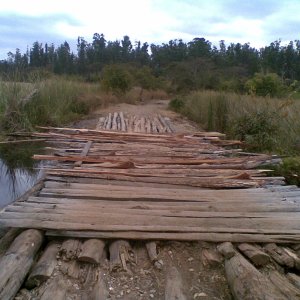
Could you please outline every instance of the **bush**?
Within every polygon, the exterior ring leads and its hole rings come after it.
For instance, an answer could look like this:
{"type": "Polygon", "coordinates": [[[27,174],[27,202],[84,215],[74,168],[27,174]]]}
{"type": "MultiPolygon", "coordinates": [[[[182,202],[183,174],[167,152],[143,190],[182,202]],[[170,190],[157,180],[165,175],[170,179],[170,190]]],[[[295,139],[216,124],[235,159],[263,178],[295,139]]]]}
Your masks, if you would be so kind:
{"type": "Polygon", "coordinates": [[[184,106],[184,101],[180,98],[176,98],[172,99],[169,103],[169,105],[170,109],[171,109],[177,112],[181,112],[180,111],[184,106]]]}
{"type": "Polygon", "coordinates": [[[121,67],[116,65],[111,65],[104,67],[102,75],[102,81],[101,81],[103,89],[107,92],[111,92],[119,96],[119,95],[123,95],[128,91],[130,90],[132,83],[131,77],[129,73],[121,67]]]}
{"type": "Polygon", "coordinates": [[[274,73],[270,73],[265,75],[260,73],[256,73],[253,78],[248,80],[245,85],[245,88],[248,93],[251,94],[259,96],[263,96],[280,97],[287,93],[287,89],[282,82],[278,75],[274,73]]]}

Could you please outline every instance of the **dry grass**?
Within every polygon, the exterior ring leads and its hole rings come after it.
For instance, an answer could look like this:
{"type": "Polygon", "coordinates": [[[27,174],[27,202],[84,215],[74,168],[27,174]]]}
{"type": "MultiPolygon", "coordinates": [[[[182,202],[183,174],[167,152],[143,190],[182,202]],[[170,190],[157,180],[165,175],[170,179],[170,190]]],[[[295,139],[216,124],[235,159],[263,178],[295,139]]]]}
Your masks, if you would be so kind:
{"type": "Polygon", "coordinates": [[[198,91],[192,93],[185,97],[171,101],[171,106],[190,118],[192,120],[200,123],[202,127],[208,130],[217,130],[226,133],[229,137],[243,139],[250,149],[257,150],[275,151],[281,153],[292,153],[298,151],[298,147],[300,135],[300,101],[298,100],[267,98],[210,91],[198,91]]]}

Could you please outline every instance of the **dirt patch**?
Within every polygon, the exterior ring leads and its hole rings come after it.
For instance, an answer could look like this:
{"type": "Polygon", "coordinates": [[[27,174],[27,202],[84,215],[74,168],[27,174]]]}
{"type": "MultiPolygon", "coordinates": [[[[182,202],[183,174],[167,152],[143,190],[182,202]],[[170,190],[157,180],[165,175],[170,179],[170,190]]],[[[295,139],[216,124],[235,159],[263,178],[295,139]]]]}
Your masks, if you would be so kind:
{"type": "Polygon", "coordinates": [[[169,100],[152,100],[135,105],[131,104],[124,103],[111,105],[105,108],[98,109],[91,115],[87,119],[76,122],[72,127],[81,128],[95,129],[96,125],[98,121],[99,117],[107,116],[110,112],[118,112],[122,111],[126,116],[135,115],[139,117],[144,116],[154,116],[159,114],[166,117],[170,118],[175,128],[176,132],[185,133],[189,133],[199,131],[202,129],[197,123],[192,122],[178,114],[172,111],[168,108],[169,100]]]}

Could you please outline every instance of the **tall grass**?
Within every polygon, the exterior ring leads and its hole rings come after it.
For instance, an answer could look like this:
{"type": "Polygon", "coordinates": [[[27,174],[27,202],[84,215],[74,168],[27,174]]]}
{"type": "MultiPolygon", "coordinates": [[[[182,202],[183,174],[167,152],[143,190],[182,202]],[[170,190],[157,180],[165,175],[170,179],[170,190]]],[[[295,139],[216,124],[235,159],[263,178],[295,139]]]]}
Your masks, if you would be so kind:
{"type": "Polygon", "coordinates": [[[99,83],[88,83],[75,79],[60,77],[54,77],[46,80],[37,80],[33,83],[21,83],[12,81],[8,82],[0,81],[0,127],[2,132],[12,132],[18,130],[31,130],[36,125],[50,125],[55,126],[67,124],[78,119],[87,114],[97,106],[106,105],[111,101],[117,101],[117,99],[112,99],[112,97],[101,91],[101,87],[99,83]],[[31,91],[37,89],[37,93],[27,102],[22,101],[31,91]]]}
{"type": "Polygon", "coordinates": [[[229,137],[243,140],[249,150],[267,151],[272,152],[290,154],[299,152],[300,144],[300,101],[298,100],[268,98],[209,91],[196,91],[184,97],[173,100],[170,104],[171,108],[175,109],[201,125],[204,129],[220,131],[226,133],[229,137]]]}

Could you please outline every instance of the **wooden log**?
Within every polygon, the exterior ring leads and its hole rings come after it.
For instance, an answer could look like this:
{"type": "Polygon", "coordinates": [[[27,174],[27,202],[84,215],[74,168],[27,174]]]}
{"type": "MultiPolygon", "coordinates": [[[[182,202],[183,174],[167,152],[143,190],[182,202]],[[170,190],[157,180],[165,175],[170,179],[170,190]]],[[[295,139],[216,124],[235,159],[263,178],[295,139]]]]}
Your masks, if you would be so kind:
{"type": "Polygon", "coordinates": [[[28,273],[34,260],[35,256],[41,245],[43,240],[43,233],[40,231],[32,229],[23,232],[17,237],[1,259],[0,262],[0,299],[12,299],[17,293],[28,273]]]}
{"type": "Polygon", "coordinates": [[[38,261],[34,266],[26,282],[26,286],[29,290],[37,286],[39,286],[50,278],[54,270],[57,263],[57,258],[56,258],[59,250],[60,244],[55,241],[51,241],[47,246],[47,247],[42,255],[38,261]]]}
{"type": "Polygon", "coordinates": [[[31,295],[30,291],[29,291],[26,289],[22,288],[15,297],[14,300],[30,300],[32,299],[32,295],[31,295]]]}
{"type": "Polygon", "coordinates": [[[227,259],[229,259],[235,255],[236,253],[236,251],[231,243],[232,242],[225,242],[217,246],[218,251],[227,259]]]}
{"type": "Polygon", "coordinates": [[[170,131],[170,132],[175,133],[176,131],[176,130],[171,121],[168,117],[163,118],[165,119],[165,123],[166,123],[170,131]]]}
{"type": "Polygon", "coordinates": [[[118,113],[117,120],[117,130],[120,131],[121,131],[121,120],[119,115],[118,113]]]}
{"type": "Polygon", "coordinates": [[[60,267],[60,269],[61,273],[70,277],[74,279],[79,279],[80,275],[80,267],[79,263],[75,260],[71,260],[67,261],[63,261],[60,267]]]}
{"type": "Polygon", "coordinates": [[[146,248],[151,262],[153,262],[157,261],[158,257],[157,249],[156,244],[156,242],[155,241],[151,241],[146,243],[146,248]]]}
{"type": "Polygon", "coordinates": [[[57,276],[53,278],[52,278],[50,282],[47,286],[45,290],[39,299],[42,300],[64,300],[68,298],[66,298],[67,290],[69,287],[68,283],[67,282],[63,277],[64,276],[57,276]]]}
{"type": "Polygon", "coordinates": [[[151,133],[152,132],[151,127],[151,122],[149,118],[146,118],[146,126],[145,124],[146,133],[151,133]]]}
{"type": "Polygon", "coordinates": [[[125,121],[123,112],[122,111],[119,113],[121,125],[121,131],[125,132],[126,130],[126,122],[125,121]]]}
{"type": "Polygon", "coordinates": [[[178,299],[183,300],[187,299],[184,293],[182,279],[178,271],[175,267],[171,267],[168,271],[167,276],[165,290],[165,300],[171,300],[178,299]]]}
{"type": "Polygon", "coordinates": [[[112,121],[112,125],[111,129],[113,130],[117,130],[117,121],[118,113],[116,112],[114,112],[112,121]]]}
{"type": "Polygon", "coordinates": [[[141,124],[140,122],[141,126],[141,131],[142,133],[146,133],[146,129],[145,126],[146,122],[145,117],[141,117],[140,121],[141,119],[141,124]]]}
{"type": "Polygon", "coordinates": [[[300,299],[300,289],[299,289],[292,284],[286,277],[275,270],[270,270],[268,274],[268,277],[270,280],[282,294],[283,299],[300,299]]]}
{"type": "Polygon", "coordinates": [[[87,300],[91,300],[89,299],[96,300],[104,300],[109,299],[109,293],[104,281],[103,276],[101,273],[98,276],[97,282],[96,283],[93,287],[91,292],[89,293],[87,298],[85,299],[87,300]]]}
{"type": "Polygon", "coordinates": [[[104,129],[109,130],[110,130],[112,125],[112,115],[113,114],[109,113],[107,121],[106,128],[104,129]]]}
{"type": "MultiPolygon", "coordinates": [[[[88,153],[91,147],[93,142],[92,141],[88,141],[85,145],[80,155],[83,157],[87,156],[88,153]]],[[[74,164],[75,167],[80,167],[82,165],[83,161],[76,161],[74,164]]]]}
{"type": "Polygon", "coordinates": [[[287,273],[286,276],[289,280],[296,288],[300,289],[300,276],[297,275],[293,273],[287,273]]]}
{"type": "Polygon", "coordinates": [[[239,250],[253,262],[255,266],[263,266],[270,262],[270,258],[269,255],[268,255],[257,247],[253,245],[245,243],[238,245],[239,250]]]}
{"type": "Polygon", "coordinates": [[[289,268],[293,268],[295,266],[295,262],[293,258],[282,248],[278,246],[274,243],[271,243],[266,245],[265,244],[264,248],[271,257],[279,264],[283,266],[285,266],[289,268]]]}
{"type": "Polygon", "coordinates": [[[129,117],[127,129],[128,134],[129,133],[133,133],[134,129],[133,130],[134,126],[134,118],[131,114],[129,117]]]}
{"type": "Polygon", "coordinates": [[[68,239],[63,242],[60,250],[59,253],[63,260],[69,261],[67,260],[77,259],[79,254],[80,254],[81,244],[81,242],[77,239],[68,239]]]}
{"type": "Polygon", "coordinates": [[[99,264],[102,256],[105,245],[105,242],[99,239],[88,239],[82,244],[81,248],[81,252],[78,257],[78,260],[81,261],[95,264],[99,264]]]}
{"type": "Polygon", "coordinates": [[[5,235],[1,238],[0,243],[0,260],[2,256],[3,256],[10,246],[15,238],[22,232],[22,229],[18,228],[12,228],[8,230],[5,235]]]}
{"type": "Polygon", "coordinates": [[[170,133],[172,132],[165,120],[164,116],[163,118],[159,113],[158,118],[163,126],[164,128],[164,132],[170,133]]]}
{"type": "Polygon", "coordinates": [[[225,271],[228,283],[232,294],[235,300],[250,300],[254,299],[259,300],[272,299],[281,300],[286,299],[276,288],[270,281],[268,278],[261,273],[250,263],[240,254],[236,250],[232,257],[233,246],[227,243],[225,248],[223,243],[223,245],[225,256],[225,271]]]}
{"type": "Polygon", "coordinates": [[[59,229],[55,230],[48,230],[46,233],[47,236],[70,237],[83,238],[106,238],[113,239],[111,238],[119,239],[117,238],[132,240],[167,240],[190,241],[198,241],[221,242],[226,242],[228,241],[236,243],[248,242],[261,243],[268,243],[272,242],[281,243],[299,243],[300,239],[299,235],[291,234],[274,234],[270,235],[262,234],[251,234],[243,233],[245,234],[235,233],[210,233],[206,232],[202,233],[196,233],[190,232],[186,233],[162,232],[147,232],[143,231],[139,232],[133,231],[116,232],[110,231],[84,231],[68,230],[59,229]]]}
{"type": "Polygon", "coordinates": [[[100,117],[97,124],[96,129],[96,130],[100,130],[104,129],[104,126],[106,118],[104,117],[100,117]]]}
{"type": "Polygon", "coordinates": [[[131,248],[129,242],[125,240],[116,240],[111,243],[109,247],[110,259],[110,269],[111,271],[115,271],[121,269],[128,271],[127,262],[130,261],[129,253],[128,252],[131,248]]]}

